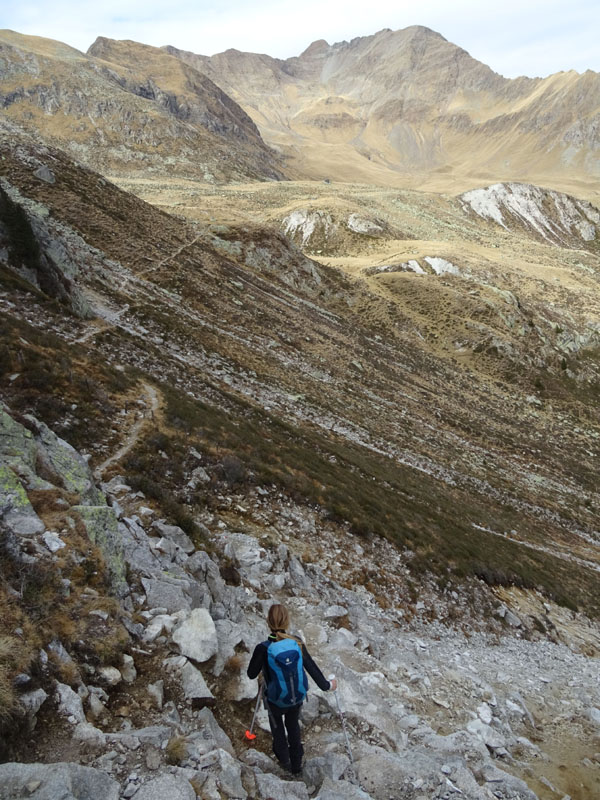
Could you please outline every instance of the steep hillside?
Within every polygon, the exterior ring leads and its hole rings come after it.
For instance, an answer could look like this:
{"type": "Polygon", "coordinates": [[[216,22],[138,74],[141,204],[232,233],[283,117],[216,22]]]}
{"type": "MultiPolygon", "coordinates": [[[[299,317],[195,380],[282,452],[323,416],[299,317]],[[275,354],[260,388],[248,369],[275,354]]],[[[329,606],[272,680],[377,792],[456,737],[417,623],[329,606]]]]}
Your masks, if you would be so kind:
{"type": "MultiPolygon", "coordinates": [[[[348,186],[337,198],[336,222],[355,216],[335,244],[330,266],[311,260],[276,229],[250,223],[259,212],[282,223],[298,205],[298,187],[285,182],[261,185],[262,195],[240,186],[212,188],[195,204],[212,211],[234,201],[239,224],[197,224],[151,206],[4,119],[0,124],[0,401],[0,724],[12,726],[1,756],[0,783],[12,799],[71,789],[86,800],[215,797],[386,800],[396,792],[408,800],[459,793],[469,800],[549,800],[558,793],[585,800],[598,792],[597,756],[600,565],[596,463],[599,453],[598,255],[592,250],[561,248],[503,215],[504,226],[480,217],[463,199],[391,192],[399,214],[392,215],[389,195],[348,186]],[[252,645],[264,637],[264,614],[272,599],[287,603],[324,669],[338,673],[354,762],[350,760],[332,696],[312,694],[303,717],[308,750],[302,781],[290,781],[269,756],[269,739],[262,729],[252,751],[242,737],[251,717],[256,688],[243,677],[252,645]]],[[[333,190],[320,183],[314,197],[333,190]]]]}
{"type": "MultiPolygon", "coordinates": [[[[277,233],[248,226],[195,229],[144,204],[90,173],[78,171],[60,155],[25,142],[14,150],[15,129],[7,131],[2,150],[8,182],[3,189],[30,214],[34,230],[46,217],[46,240],[53,235],[85,266],[71,280],[98,318],[86,324],[49,310],[37,311],[33,296],[18,295],[30,312],[23,316],[88,351],[95,361],[138,369],[195,399],[181,399],[184,428],[216,407],[214,422],[201,424],[206,447],[216,435],[222,452],[231,452],[257,480],[271,480],[320,504],[364,534],[381,533],[412,549],[422,567],[497,576],[498,580],[544,586],[572,602],[589,601],[587,583],[568,576],[572,557],[595,560],[598,498],[593,466],[598,436],[594,407],[598,384],[597,333],[584,307],[566,312],[493,284],[495,271],[482,272],[474,282],[440,269],[426,277],[381,271],[367,283],[351,281],[336,270],[311,262],[277,233]],[[42,164],[54,174],[53,183],[36,176],[42,164]],[[248,419],[248,429],[225,421],[232,415],[248,419]],[[446,307],[447,315],[440,330],[439,313],[446,307]]],[[[10,345],[5,357],[6,375],[18,375],[5,389],[14,402],[48,403],[21,377],[19,352],[10,345]]],[[[63,420],[59,399],[50,419],[63,433],[86,428],[70,411],[63,420]]],[[[118,429],[104,424],[102,438],[88,442],[93,460],[101,460],[118,429]]],[[[433,251],[423,255],[437,259],[445,254],[433,251]]],[[[595,583],[594,568],[585,577],[595,583]]]]}
{"type": "Polygon", "coordinates": [[[539,183],[593,198],[600,169],[596,154],[600,99],[600,76],[592,72],[556,74],[545,79],[505,79],[438,34],[426,28],[415,26],[398,31],[384,30],[374,35],[332,45],[317,41],[299,56],[284,61],[232,50],[208,58],[168,47],[167,51],[204,72],[241,104],[255,121],[266,141],[285,152],[300,174],[316,179],[329,179],[393,186],[410,186],[456,192],[501,179],[539,183]]]}
{"type": "Polygon", "coordinates": [[[272,153],[262,140],[255,126],[242,109],[202,74],[159,50],[130,42],[114,43],[99,38],[89,56],[54,41],[2,31],[0,35],[0,102],[5,116],[67,150],[75,158],[101,171],[194,176],[209,181],[245,178],[275,179],[281,175],[272,153]]]}

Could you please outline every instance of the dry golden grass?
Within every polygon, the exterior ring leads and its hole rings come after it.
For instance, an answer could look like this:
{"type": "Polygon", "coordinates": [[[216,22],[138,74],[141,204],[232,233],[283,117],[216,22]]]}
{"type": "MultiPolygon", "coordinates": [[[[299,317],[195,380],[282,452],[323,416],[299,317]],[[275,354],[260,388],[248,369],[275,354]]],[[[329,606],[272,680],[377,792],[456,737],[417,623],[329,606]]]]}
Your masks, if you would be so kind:
{"type": "Polygon", "coordinates": [[[168,763],[174,765],[179,765],[188,757],[188,753],[186,740],[184,736],[172,736],[169,740],[165,751],[168,763]]]}
{"type": "Polygon", "coordinates": [[[244,664],[244,660],[241,654],[236,653],[232,656],[225,662],[223,671],[228,674],[233,675],[238,674],[241,670],[244,664]]]}

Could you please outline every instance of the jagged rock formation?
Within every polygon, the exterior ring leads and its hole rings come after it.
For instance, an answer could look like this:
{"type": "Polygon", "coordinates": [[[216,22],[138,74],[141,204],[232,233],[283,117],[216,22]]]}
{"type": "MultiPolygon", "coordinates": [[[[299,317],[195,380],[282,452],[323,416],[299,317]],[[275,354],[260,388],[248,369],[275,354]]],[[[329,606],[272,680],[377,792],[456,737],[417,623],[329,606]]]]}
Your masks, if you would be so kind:
{"type": "Polygon", "coordinates": [[[282,61],[267,56],[230,50],[208,58],[169,47],[165,50],[204,72],[242,105],[254,120],[266,141],[289,155],[292,164],[300,173],[311,177],[455,191],[495,180],[528,181],[593,195],[598,174],[597,139],[600,104],[600,76],[590,71],[582,75],[570,71],[545,78],[505,79],[438,34],[419,25],[397,31],[383,30],[377,34],[331,45],[323,41],[315,42],[299,56],[282,61]]]}
{"type": "Polygon", "coordinates": [[[54,41],[3,31],[0,35],[0,57],[2,65],[0,84],[0,104],[6,117],[42,134],[45,140],[57,143],[79,160],[104,172],[135,173],[181,175],[212,181],[228,179],[276,179],[281,176],[274,155],[262,140],[254,124],[244,111],[204,75],[157,49],[131,42],[113,43],[100,37],[87,55],[54,41]]]}

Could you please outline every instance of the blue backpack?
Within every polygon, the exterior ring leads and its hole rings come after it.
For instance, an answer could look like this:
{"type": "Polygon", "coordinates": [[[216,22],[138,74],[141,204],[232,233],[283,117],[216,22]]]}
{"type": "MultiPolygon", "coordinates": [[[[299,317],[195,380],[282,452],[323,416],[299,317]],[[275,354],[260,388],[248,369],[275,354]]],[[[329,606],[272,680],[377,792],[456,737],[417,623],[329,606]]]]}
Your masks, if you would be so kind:
{"type": "Polygon", "coordinates": [[[306,696],[308,688],[307,680],[303,665],[302,650],[296,639],[286,638],[275,642],[267,642],[267,660],[271,678],[267,687],[267,701],[283,708],[288,708],[302,703],[306,696]]]}

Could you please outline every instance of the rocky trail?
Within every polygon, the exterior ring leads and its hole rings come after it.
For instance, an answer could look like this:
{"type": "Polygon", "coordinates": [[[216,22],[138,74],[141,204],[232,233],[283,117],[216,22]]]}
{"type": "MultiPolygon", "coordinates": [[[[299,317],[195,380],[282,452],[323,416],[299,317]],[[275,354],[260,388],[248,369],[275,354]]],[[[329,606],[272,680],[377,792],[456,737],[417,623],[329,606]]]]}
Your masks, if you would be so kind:
{"type": "MultiPolygon", "coordinates": [[[[600,789],[600,676],[596,627],[584,617],[530,595],[528,602],[507,590],[496,596],[482,584],[473,607],[454,590],[443,591],[426,581],[413,593],[403,554],[385,541],[362,541],[309,507],[299,506],[276,491],[253,488],[243,495],[222,496],[221,507],[205,514],[201,525],[206,544],[199,548],[182,530],[159,519],[145,498],[117,477],[97,487],[84,459],[38,422],[34,435],[3,411],[0,441],[5,461],[31,484],[38,463],[51,464],[72,505],[63,515],[81,514],[90,537],[101,547],[119,603],[116,615],[129,635],[121,652],[106,663],[79,661],[56,638],[44,651],[39,674],[23,676],[20,700],[28,731],[36,730],[20,762],[0,764],[0,798],[63,798],[101,800],[173,798],[335,800],[449,800],[460,797],[470,800],[590,800],[600,789]],[[306,759],[301,780],[289,780],[271,757],[267,715],[261,710],[257,743],[251,748],[243,737],[252,715],[257,688],[244,674],[253,646],[265,637],[265,613],[274,600],[289,606],[294,626],[325,673],[336,673],[355,765],[350,764],[334,695],[311,688],[301,716],[306,759]]],[[[34,552],[40,564],[77,556],[77,544],[67,525],[53,532],[24,500],[16,511],[3,515],[17,550],[34,552]]],[[[112,614],[96,604],[85,612],[100,624],[112,614]]],[[[145,385],[149,410],[158,411],[157,390],[145,385]]],[[[130,446],[139,430],[135,425],[123,447],[130,446]]],[[[124,452],[118,452],[98,468],[101,472],[124,452]]],[[[196,479],[208,475],[200,462],[196,479]]],[[[57,490],[47,479],[45,492],[57,490]]]]}
{"type": "Polygon", "coordinates": [[[157,416],[159,411],[160,401],[157,390],[146,382],[141,382],[142,394],[139,400],[139,404],[142,410],[134,413],[140,414],[135,421],[122,444],[116,452],[94,468],[94,476],[97,480],[101,480],[104,473],[109,466],[121,460],[136,444],[139,440],[143,428],[150,419],[156,426],[158,422],[157,416]]]}

